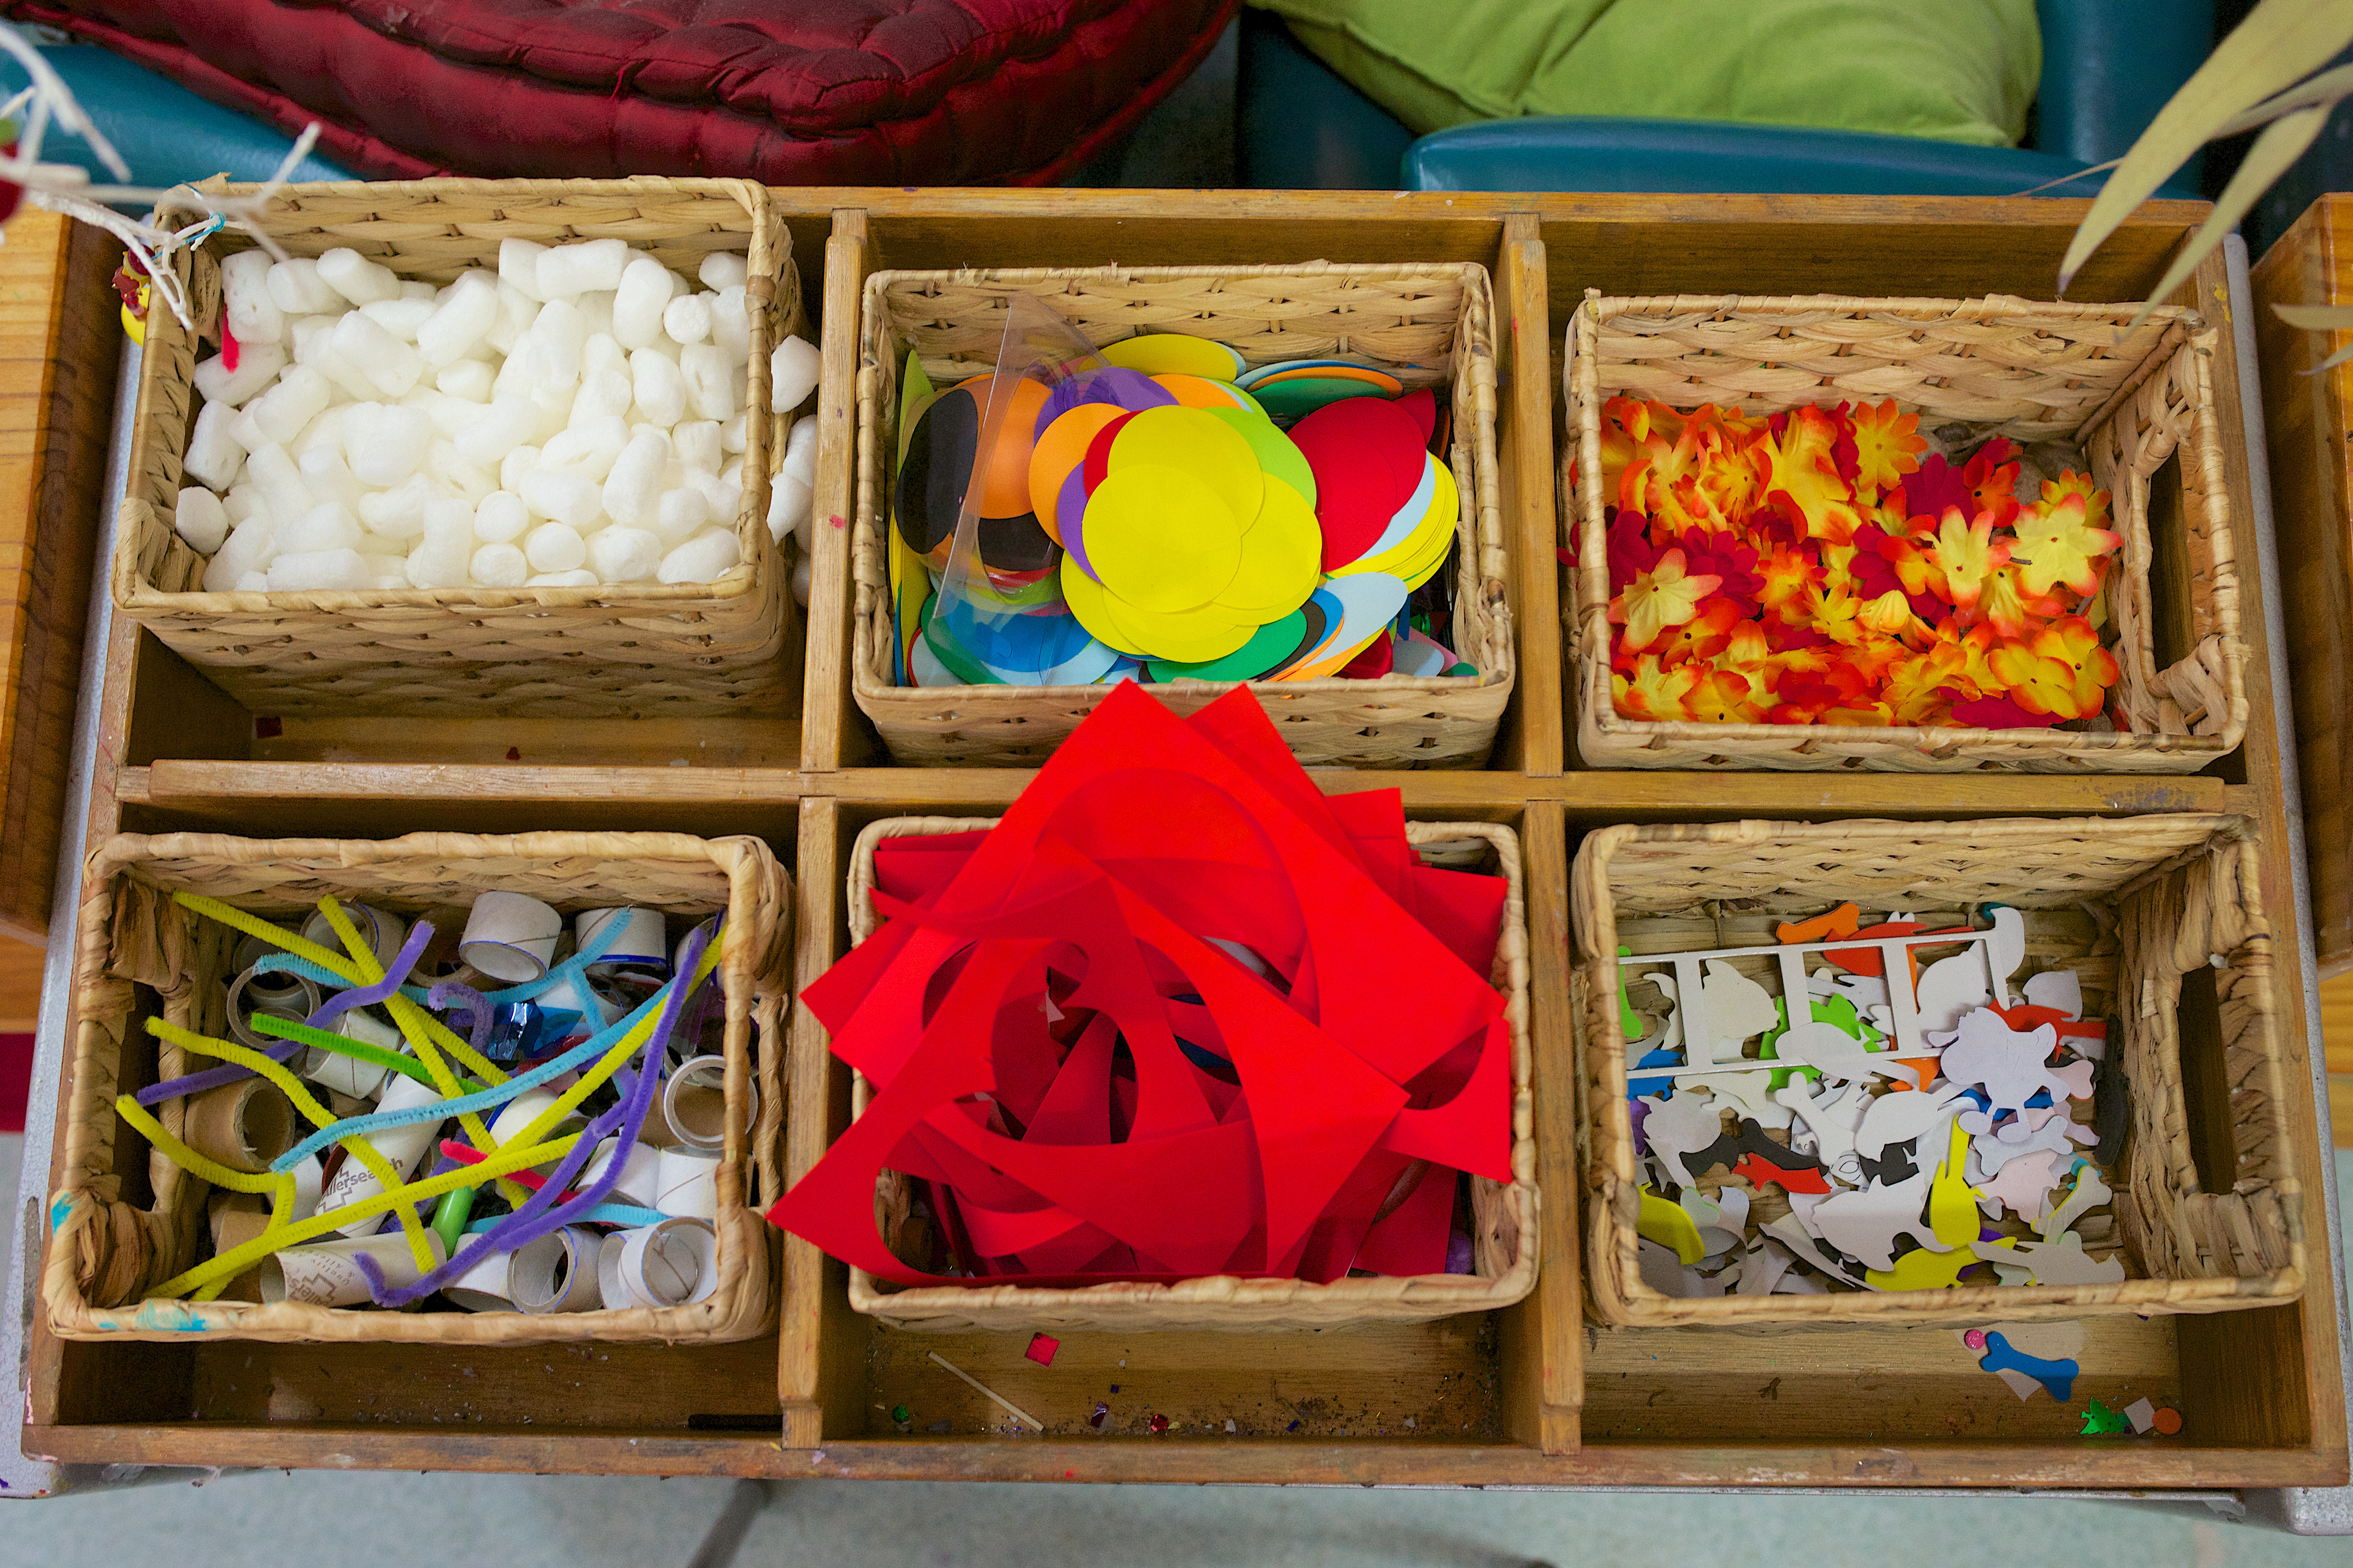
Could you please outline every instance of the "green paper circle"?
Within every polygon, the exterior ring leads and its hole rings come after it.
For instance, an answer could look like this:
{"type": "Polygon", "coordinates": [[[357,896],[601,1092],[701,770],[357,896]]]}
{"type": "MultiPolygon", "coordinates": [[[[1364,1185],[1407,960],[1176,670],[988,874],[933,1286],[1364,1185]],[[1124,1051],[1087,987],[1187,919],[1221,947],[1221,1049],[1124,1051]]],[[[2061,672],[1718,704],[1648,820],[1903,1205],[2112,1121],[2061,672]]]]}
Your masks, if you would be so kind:
{"type": "Polygon", "coordinates": [[[1257,679],[1281,664],[1300,644],[1305,626],[1305,616],[1296,609],[1282,618],[1261,626],[1241,647],[1219,658],[1196,664],[1186,664],[1155,659],[1146,662],[1155,684],[1186,679],[1228,682],[1257,679]]]}
{"type": "Polygon", "coordinates": [[[1344,379],[1311,377],[1284,382],[1262,383],[1250,390],[1272,418],[1299,417],[1332,403],[1362,396],[1389,398],[1384,390],[1368,383],[1344,379]]]}

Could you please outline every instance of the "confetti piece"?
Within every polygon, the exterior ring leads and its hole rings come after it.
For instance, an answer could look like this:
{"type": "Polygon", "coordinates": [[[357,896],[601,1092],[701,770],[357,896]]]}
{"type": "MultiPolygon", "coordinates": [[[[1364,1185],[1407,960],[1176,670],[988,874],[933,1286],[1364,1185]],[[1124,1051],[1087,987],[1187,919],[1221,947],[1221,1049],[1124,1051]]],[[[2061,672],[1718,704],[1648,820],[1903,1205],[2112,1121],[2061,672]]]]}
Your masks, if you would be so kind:
{"type": "Polygon", "coordinates": [[[1060,1341],[1040,1332],[1035,1335],[1024,1352],[1027,1357],[1039,1364],[1050,1367],[1060,1348],[1060,1341]]]}

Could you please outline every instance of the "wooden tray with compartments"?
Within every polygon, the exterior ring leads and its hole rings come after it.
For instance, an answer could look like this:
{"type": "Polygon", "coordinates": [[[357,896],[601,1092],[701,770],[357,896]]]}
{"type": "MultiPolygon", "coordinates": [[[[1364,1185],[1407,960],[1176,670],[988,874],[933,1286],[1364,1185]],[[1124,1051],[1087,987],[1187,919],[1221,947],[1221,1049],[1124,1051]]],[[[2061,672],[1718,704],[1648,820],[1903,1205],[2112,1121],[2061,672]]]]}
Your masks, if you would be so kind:
{"type": "MultiPolygon", "coordinates": [[[[800,190],[773,192],[824,338],[823,422],[805,695],[791,716],[583,726],[542,721],[293,719],[247,710],[125,620],[113,626],[89,832],[183,828],[379,836],[417,829],[652,828],[764,836],[797,879],[797,977],[806,984],[847,949],[846,857],[863,826],[892,815],[996,816],[1021,790],[1022,771],[896,767],[849,698],[849,552],[858,299],[874,268],[1461,259],[1491,269],[1497,300],[1498,447],[1519,641],[1518,681],[1489,768],[1465,773],[1319,772],[1329,790],[1398,787],[1412,817],[1509,823],[1524,844],[1531,947],[1542,1276],[1531,1298],[1498,1313],[1315,1334],[1069,1333],[1050,1369],[1025,1360],[1026,1331],[913,1335],[849,1310],[844,1268],[786,1237],[779,1328],[736,1345],[539,1348],[70,1343],[32,1332],[26,1453],[80,1462],[952,1479],[1561,1485],[2239,1488],[2338,1484],[2348,1475],[2336,1306],[2324,1271],[2296,1304],[2211,1317],[2093,1321],[2078,1395],[2176,1405],[2187,1424],[2179,1438],[2090,1438],[2051,1400],[2023,1403],[1974,1366],[1949,1327],[1602,1330],[1588,1324],[1579,1272],[1574,1048],[1568,1010],[1568,862],[1583,832],[1607,824],[1681,820],[1924,818],[2238,811],[2258,823],[2267,901],[2289,908],[2279,752],[2261,617],[2251,617],[2247,742],[2208,773],[2184,777],[1576,772],[1566,762],[1554,456],[1559,426],[1556,344],[1588,285],[1613,293],[2045,294],[2082,205],[2065,202],[1535,195],[800,190]],[[1048,1424],[1046,1435],[1011,1435],[1000,1410],[927,1358],[934,1351],[1048,1424]]],[[[849,1117],[849,1076],[802,1009],[788,1062],[788,1164],[805,1172],[849,1117]]],[[[2127,300],[2153,283],[2203,208],[2148,206],[2086,267],[2076,297],[2127,300]]],[[[2311,1103],[2296,927],[2282,920],[2273,963],[2307,1191],[2327,1179],[2311,1103]]],[[[2249,473],[2237,380],[2217,383],[2228,479],[2242,516],[2249,473]]],[[[2211,300],[2225,277],[2217,258],[2184,297],[2211,300]]]]}

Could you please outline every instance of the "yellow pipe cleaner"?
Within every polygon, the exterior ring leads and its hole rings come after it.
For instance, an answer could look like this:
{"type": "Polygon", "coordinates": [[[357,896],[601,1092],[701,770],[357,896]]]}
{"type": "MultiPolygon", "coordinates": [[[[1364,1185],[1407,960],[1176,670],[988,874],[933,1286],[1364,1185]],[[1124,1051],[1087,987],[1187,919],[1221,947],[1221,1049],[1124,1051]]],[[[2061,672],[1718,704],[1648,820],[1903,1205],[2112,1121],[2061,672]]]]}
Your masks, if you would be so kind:
{"type": "MultiPolygon", "coordinates": [[[[283,1065],[267,1056],[238,1044],[206,1037],[153,1016],[146,1023],[147,1032],[181,1048],[230,1061],[252,1070],[280,1089],[301,1113],[316,1127],[332,1127],[337,1121],[283,1065]]],[[[403,1178],[385,1156],[363,1137],[353,1136],[338,1142],[385,1188],[396,1187],[403,1178]]],[[[402,1209],[397,1215],[421,1274],[436,1266],[424,1226],[412,1209],[402,1209]]]]}
{"type": "Polygon", "coordinates": [[[568,1136],[543,1144],[504,1150],[476,1165],[463,1166],[387,1192],[352,1205],[290,1225],[278,1235],[262,1237],[202,1263],[156,1288],[150,1300],[171,1300],[224,1276],[232,1278],[263,1258],[290,1246],[340,1230],[353,1221],[403,1206],[413,1206],[462,1187],[475,1186],[531,1166],[561,1159],[578,1140],[568,1136]]]}
{"type": "MultiPolygon", "coordinates": [[[[119,1096],[116,1105],[119,1114],[154,1148],[184,1168],[216,1185],[240,1192],[271,1194],[273,1210],[264,1236],[288,1222],[297,1194],[292,1172],[251,1173],[235,1171],[207,1158],[169,1132],[132,1095],[119,1096]]],[[[199,1300],[212,1300],[230,1283],[233,1277],[226,1274],[196,1294],[199,1300]]]]}

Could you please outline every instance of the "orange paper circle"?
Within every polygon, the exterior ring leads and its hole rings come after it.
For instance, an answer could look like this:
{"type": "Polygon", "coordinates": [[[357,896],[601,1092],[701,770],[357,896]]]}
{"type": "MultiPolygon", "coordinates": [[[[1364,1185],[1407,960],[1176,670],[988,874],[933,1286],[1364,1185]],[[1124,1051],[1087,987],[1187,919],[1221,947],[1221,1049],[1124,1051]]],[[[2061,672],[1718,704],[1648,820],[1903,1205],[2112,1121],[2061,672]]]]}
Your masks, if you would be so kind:
{"type": "Polygon", "coordinates": [[[1058,517],[1059,496],[1071,472],[1079,467],[1095,436],[1106,426],[1119,419],[1124,411],[1111,404],[1087,404],[1072,408],[1057,417],[1038,437],[1029,460],[1029,492],[1031,507],[1044,530],[1059,544],[1063,542],[1058,517]]]}

